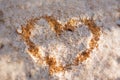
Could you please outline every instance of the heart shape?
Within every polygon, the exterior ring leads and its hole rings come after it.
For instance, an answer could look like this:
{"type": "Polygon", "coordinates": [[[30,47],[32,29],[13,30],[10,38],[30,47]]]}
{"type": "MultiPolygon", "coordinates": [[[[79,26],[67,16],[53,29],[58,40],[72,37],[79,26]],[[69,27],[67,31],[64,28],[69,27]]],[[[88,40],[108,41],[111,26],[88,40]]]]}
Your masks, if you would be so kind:
{"type": "Polygon", "coordinates": [[[61,24],[59,20],[58,22],[53,16],[49,16],[45,15],[46,16],[42,16],[35,18],[33,18],[28,21],[26,25],[21,27],[21,31],[18,30],[17,32],[19,33],[26,44],[28,48],[27,50],[28,54],[32,57],[34,61],[41,65],[44,64],[50,65],[49,66],[49,73],[52,74],[57,72],[64,71],[69,68],[69,67],[73,65],[77,65],[81,62],[82,62],[87,59],[90,55],[90,54],[94,48],[97,48],[99,39],[100,37],[100,27],[97,27],[97,26],[94,21],[93,19],[89,19],[85,18],[76,19],[72,18],[65,23],[66,24],[61,24]],[[65,31],[69,31],[74,32],[76,28],[77,28],[80,23],[82,23],[87,26],[90,31],[91,31],[92,35],[92,37],[88,44],[89,45],[89,49],[88,47],[87,49],[83,51],[78,53],[76,57],[73,61],[72,63],[64,65],[64,66],[60,63],[57,62],[55,57],[52,56],[52,57],[48,55],[43,57],[42,55],[42,51],[40,47],[35,44],[30,38],[31,37],[31,33],[34,29],[35,28],[35,24],[38,20],[42,19],[46,20],[49,24],[52,31],[54,31],[54,34],[55,32],[58,38],[59,38],[60,35],[65,31]]]}

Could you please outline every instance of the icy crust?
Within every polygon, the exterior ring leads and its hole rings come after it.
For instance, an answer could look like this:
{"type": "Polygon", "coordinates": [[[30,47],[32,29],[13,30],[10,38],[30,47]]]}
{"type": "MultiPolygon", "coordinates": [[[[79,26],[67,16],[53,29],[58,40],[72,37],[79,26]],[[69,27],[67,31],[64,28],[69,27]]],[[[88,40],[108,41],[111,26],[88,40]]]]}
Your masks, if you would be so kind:
{"type": "Polygon", "coordinates": [[[77,52],[82,51],[84,50],[88,47],[88,43],[90,39],[92,36],[92,35],[87,27],[87,26],[79,24],[74,31],[75,32],[71,31],[66,31],[62,32],[60,36],[56,36],[56,34],[52,31],[51,30],[50,26],[47,22],[47,21],[44,20],[44,22],[40,20],[35,24],[35,28],[32,32],[31,39],[36,45],[40,45],[41,49],[42,49],[43,53],[40,53],[44,56],[47,55],[56,57],[56,60],[61,62],[64,66],[67,64],[73,63],[72,62],[75,58],[75,56],[79,53],[77,52]],[[87,32],[84,34],[82,33],[87,32]],[[43,24],[45,25],[42,25],[43,24]]]}

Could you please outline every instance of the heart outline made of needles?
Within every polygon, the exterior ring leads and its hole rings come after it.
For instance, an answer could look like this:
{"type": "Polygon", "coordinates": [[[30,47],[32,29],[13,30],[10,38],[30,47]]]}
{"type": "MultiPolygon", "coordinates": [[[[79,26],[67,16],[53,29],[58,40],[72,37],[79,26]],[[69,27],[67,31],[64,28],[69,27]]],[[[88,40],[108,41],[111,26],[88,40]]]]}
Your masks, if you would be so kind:
{"type": "Polygon", "coordinates": [[[98,47],[98,42],[100,38],[100,32],[101,34],[100,27],[98,27],[95,23],[93,19],[83,18],[78,19],[80,20],[74,19],[71,18],[71,19],[67,21],[67,23],[63,25],[58,22],[53,16],[49,16],[45,15],[46,16],[42,16],[35,18],[33,18],[28,21],[26,25],[22,25],[21,28],[22,31],[17,30],[18,34],[20,34],[28,47],[27,52],[33,59],[36,63],[40,64],[40,65],[45,63],[45,64],[49,65],[49,73],[51,74],[56,73],[62,71],[64,71],[69,67],[73,65],[77,65],[81,62],[85,61],[90,55],[90,54],[93,49],[98,47]],[[91,39],[88,45],[89,45],[89,48],[83,51],[78,53],[78,54],[73,62],[74,63],[68,64],[64,66],[60,63],[59,62],[59,66],[56,66],[57,62],[56,63],[56,58],[48,56],[47,56],[43,58],[41,55],[40,47],[36,45],[30,40],[31,32],[35,27],[34,26],[36,22],[37,21],[41,19],[41,18],[46,20],[49,24],[51,28],[56,34],[57,34],[58,38],[63,31],[68,31],[68,30],[73,32],[76,28],[77,23],[81,22],[82,23],[85,25],[87,25],[89,30],[91,31],[93,37],[91,39]]]}

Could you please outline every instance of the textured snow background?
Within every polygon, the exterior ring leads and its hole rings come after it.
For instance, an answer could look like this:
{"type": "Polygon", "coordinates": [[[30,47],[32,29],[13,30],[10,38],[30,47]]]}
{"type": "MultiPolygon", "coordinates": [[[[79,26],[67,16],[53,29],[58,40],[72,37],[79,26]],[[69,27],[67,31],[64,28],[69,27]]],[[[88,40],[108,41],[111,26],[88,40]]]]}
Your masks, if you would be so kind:
{"type": "MultiPolygon", "coordinates": [[[[120,18],[120,0],[0,0],[0,80],[120,80],[120,26],[116,24],[120,24],[119,22],[120,18]],[[20,25],[24,25],[27,21],[33,17],[37,17],[45,14],[50,15],[52,15],[58,19],[63,22],[67,21],[69,18],[74,17],[78,17],[82,15],[92,17],[93,15],[96,20],[96,24],[101,26],[102,33],[101,36],[99,43],[99,47],[92,52],[90,58],[88,59],[78,66],[72,66],[72,69],[69,70],[64,73],[60,73],[55,75],[50,76],[48,72],[48,67],[39,66],[35,64],[31,57],[27,54],[25,50],[26,46],[21,38],[17,33],[16,30],[22,27],[20,25]]],[[[57,42],[56,38],[55,40],[53,36],[52,38],[48,35],[48,39],[44,40],[44,35],[40,37],[40,28],[36,28],[35,35],[32,39],[36,44],[44,46],[47,46],[49,42],[49,38],[50,38],[54,40],[54,42],[50,44],[58,43],[58,46],[62,46],[61,43],[57,42]],[[42,41],[44,42],[39,42],[42,41]]],[[[85,40],[89,38],[90,34],[90,32],[85,27],[81,27],[76,33],[80,33],[81,36],[77,36],[74,32],[73,40],[75,36],[76,37],[82,39],[86,36],[85,40]]],[[[77,50],[79,49],[72,49],[69,46],[67,50],[67,48],[61,48],[64,53],[66,49],[68,54],[69,53],[77,50]],[[68,52],[70,49],[72,51],[68,52]]],[[[49,32],[48,33],[45,34],[51,33],[52,34],[49,34],[54,36],[54,33],[50,32],[48,28],[49,24],[44,24],[47,28],[43,29],[47,31],[49,32]]],[[[81,49],[84,49],[85,46],[81,46],[80,50],[81,49]]],[[[63,36],[67,36],[67,34],[70,36],[69,32],[63,36]]],[[[66,60],[68,58],[71,56],[67,56],[66,60]]],[[[87,43],[83,42],[81,43],[85,44],[87,43]]],[[[55,55],[59,57],[60,56],[55,54],[55,55]]],[[[63,40],[64,37],[60,39],[63,40]]],[[[53,46],[49,47],[51,48],[55,46],[53,46]]],[[[66,43],[65,41],[62,42],[66,43]]]]}

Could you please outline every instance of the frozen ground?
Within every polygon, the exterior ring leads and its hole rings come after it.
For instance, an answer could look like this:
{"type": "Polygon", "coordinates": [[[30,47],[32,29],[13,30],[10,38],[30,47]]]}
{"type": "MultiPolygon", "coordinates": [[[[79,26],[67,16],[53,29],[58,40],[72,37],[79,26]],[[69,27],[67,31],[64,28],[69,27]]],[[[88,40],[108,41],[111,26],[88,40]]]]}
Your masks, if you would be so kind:
{"type": "MultiPolygon", "coordinates": [[[[0,80],[120,80],[120,25],[120,0],[0,0],[0,80]],[[44,15],[53,16],[63,24],[69,20],[71,18],[87,17],[91,17],[94,18],[96,25],[101,29],[101,33],[99,43],[98,41],[99,46],[92,51],[87,59],[78,65],[76,66],[71,66],[70,69],[66,70],[63,73],[62,71],[51,75],[49,73],[49,66],[47,65],[41,65],[41,66],[36,63],[35,62],[28,53],[27,50],[27,45],[20,35],[17,32],[17,30],[20,30],[22,26],[20,25],[26,25],[28,20],[29,20],[35,17],[44,16],[44,15]]],[[[32,36],[30,36],[31,41],[35,43],[35,45],[36,45],[40,46],[42,51],[43,51],[43,55],[48,55],[56,57],[56,60],[61,62],[63,66],[69,63],[72,63],[73,59],[77,54],[78,52],[83,50],[87,48],[88,44],[88,42],[91,38],[91,32],[86,26],[82,24],[81,24],[77,26],[81,26],[74,31],[75,32],[67,31],[63,32],[58,38],[52,30],[51,32],[50,25],[43,19],[37,21],[35,25],[35,29],[32,32],[32,36]]]]}

